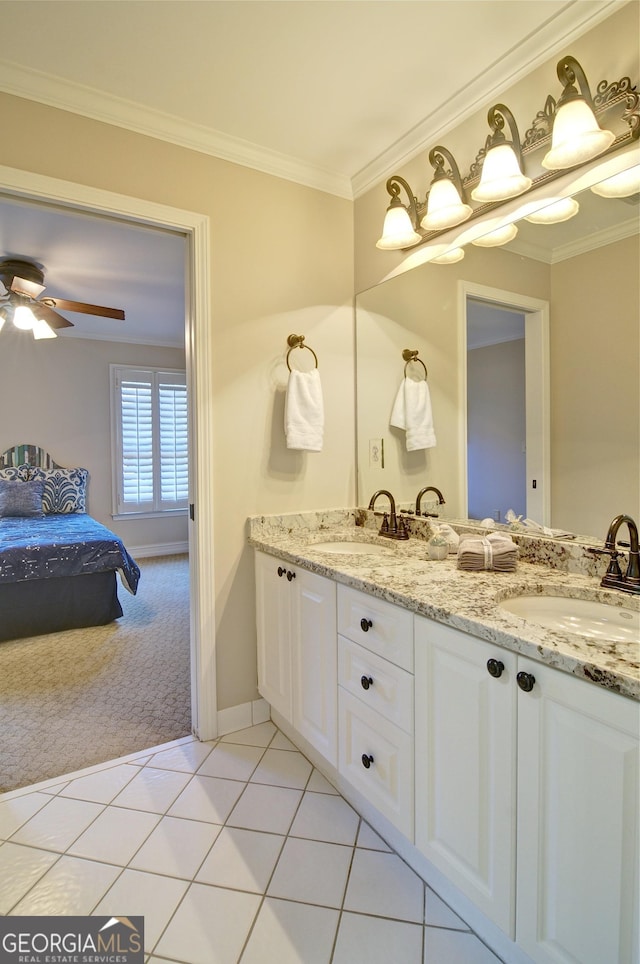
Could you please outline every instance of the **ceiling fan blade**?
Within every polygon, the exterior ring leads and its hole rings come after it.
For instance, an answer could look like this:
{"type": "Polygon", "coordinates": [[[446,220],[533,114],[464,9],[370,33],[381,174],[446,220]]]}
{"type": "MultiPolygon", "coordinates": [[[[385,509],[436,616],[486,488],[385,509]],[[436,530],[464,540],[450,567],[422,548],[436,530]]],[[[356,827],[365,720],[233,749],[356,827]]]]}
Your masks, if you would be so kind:
{"type": "Polygon", "coordinates": [[[47,298],[45,302],[48,307],[85,314],[89,314],[121,320],[125,321],[125,312],[120,309],[111,308],[99,306],[57,298],[47,298]]]}
{"type": "Polygon", "coordinates": [[[31,298],[36,298],[44,291],[46,286],[29,279],[22,278],[18,276],[14,276],[11,285],[11,290],[18,293],[26,295],[31,298]]]}
{"type": "Polygon", "coordinates": [[[37,318],[41,319],[47,322],[52,329],[58,328],[73,327],[73,324],[55,311],[51,307],[37,302],[33,305],[32,310],[37,318]]]}

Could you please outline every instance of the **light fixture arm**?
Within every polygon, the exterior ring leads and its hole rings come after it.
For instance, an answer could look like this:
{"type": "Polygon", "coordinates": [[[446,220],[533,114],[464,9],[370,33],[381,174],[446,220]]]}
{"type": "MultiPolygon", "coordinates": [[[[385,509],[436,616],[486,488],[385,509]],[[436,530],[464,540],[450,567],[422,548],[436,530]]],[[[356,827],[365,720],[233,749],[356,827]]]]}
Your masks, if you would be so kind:
{"type": "Polygon", "coordinates": [[[399,175],[393,175],[386,181],[386,188],[391,198],[390,207],[404,206],[399,196],[401,187],[405,189],[409,202],[407,209],[414,230],[417,229],[419,221],[417,198],[413,195],[411,187],[405,179],[399,175]]]}
{"type": "Polygon", "coordinates": [[[491,108],[488,112],[487,119],[492,132],[489,139],[488,148],[494,147],[507,142],[504,133],[505,120],[507,122],[512,138],[511,145],[522,170],[523,158],[519,133],[515,119],[509,108],[502,104],[498,103],[491,108]]]}
{"type": "Polygon", "coordinates": [[[452,180],[458,191],[460,198],[464,201],[464,192],[461,175],[456,161],[452,154],[445,148],[441,146],[436,146],[430,151],[428,159],[434,170],[433,182],[445,178],[452,180]],[[449,164],[450,172],[445,171],[445,161],[449,164]]]}
{"type": "Polygon", "coordinates": [[[585,73],[579,62],[569,54],[557,63],[557,77],[563,85],[563,91],[557,103],[556,110],[565,104],[577,99],[584,99],[591,109],[595,112],[595,105],[585,73]],[[576,80],[580,89],[576,89],[576,80]]]}

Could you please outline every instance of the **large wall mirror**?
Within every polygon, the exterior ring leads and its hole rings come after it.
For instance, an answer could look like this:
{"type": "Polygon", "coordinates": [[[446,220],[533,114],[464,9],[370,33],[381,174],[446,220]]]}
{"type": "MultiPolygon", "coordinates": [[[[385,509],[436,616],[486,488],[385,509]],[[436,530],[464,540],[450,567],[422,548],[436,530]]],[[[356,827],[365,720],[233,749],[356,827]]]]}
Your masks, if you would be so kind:
{"type": "Polygon", "coordinates": [[[603,539],[612,518],[621,512],[640,518],[639,227],[640,197],[602,198],[589,190],[576,196],[580,211],[568,221],[547,225],[520,222],[517,238],[500,248],[465,247],[465,259],[453,264],[423,264],[359,294],[356,299],[357,369],[358,497],[365,506],[376,489],[388,488],[401,506],[413,506],[420,488],[431,485],[440,490],[447,502],[436,510],[442,518],[491,518],[503,522],[508,509],[558,530],[603,539]],[[390,416],[403,377],[422,379],[427,369],[436,446],[408,450],[408,432],[390,425],[390,416]],[[418,361],[404,361],[403,350],[418,352],[418,361]]]}

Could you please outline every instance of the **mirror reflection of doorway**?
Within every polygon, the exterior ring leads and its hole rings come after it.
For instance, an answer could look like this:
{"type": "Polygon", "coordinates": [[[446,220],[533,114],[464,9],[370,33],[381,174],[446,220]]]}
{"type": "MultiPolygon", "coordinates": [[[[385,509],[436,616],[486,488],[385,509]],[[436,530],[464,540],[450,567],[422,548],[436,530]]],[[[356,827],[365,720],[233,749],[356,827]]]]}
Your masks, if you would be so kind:
{"type": "Polygon", "coordinates": [[[516,309],[496,303],[467,297],[467,440],[468,516],[477,519],[490,518],[503,523],[509,508],[521,516],[527,516],[526,444],[525,313],[516,309]]]}

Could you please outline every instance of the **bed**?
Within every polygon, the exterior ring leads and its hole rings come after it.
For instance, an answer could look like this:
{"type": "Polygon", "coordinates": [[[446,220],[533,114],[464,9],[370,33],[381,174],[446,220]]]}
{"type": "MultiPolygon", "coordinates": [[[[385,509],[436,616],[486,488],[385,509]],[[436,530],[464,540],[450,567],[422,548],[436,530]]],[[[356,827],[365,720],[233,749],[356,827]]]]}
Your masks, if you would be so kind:
{"type": "Polygon", "coordinates": [[[123,587],[133,595],[137,592],[140,570],[118,536],[86,513],[87,469],[65,468],[55,463],[48,453],[35,445],[18,445],[0,454],[0,641],[76,628],[103,625],[121,617],[123,612],[118,596],[117,573],[123,587]]]}

